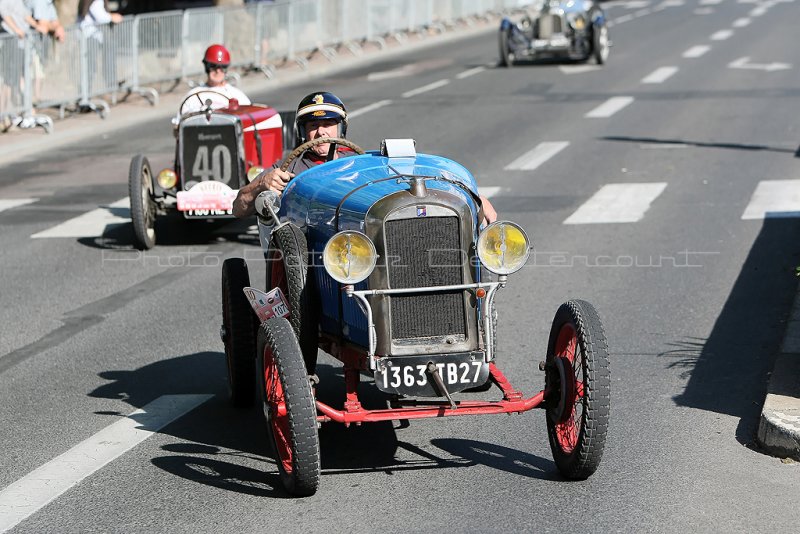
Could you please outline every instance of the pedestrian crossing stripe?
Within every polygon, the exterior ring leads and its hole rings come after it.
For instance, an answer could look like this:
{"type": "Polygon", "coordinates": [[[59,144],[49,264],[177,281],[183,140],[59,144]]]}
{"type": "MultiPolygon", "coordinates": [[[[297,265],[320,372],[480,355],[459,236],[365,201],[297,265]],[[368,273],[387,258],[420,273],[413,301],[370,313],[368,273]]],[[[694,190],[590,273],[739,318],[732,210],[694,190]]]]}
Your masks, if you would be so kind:
{"type": "Polygon", "coordinates": [[[800,180],[775,180],[759,182],[741,218],[743,220],[749,220],[771,218],[790,218],[800,217],[800,180]]]}
{"type": "Polygon", "coordinates": [[[32,235],[31,238],[78,238],[99,237],[112,227],[130,223],[129,199],[126,197],[106,206],[98,208],[66,221],[58,225],[32,235]]]}
{"type": "Polygon", "coordinates": [[[659,183],[622,183],[605,185],[569,217],[565,220],[563,224],[591,224],[624,223],[636,222],[642,219],[654,200],[666,189],[667,183],[661,182],[659,183]]]}
{"type": "Polygon", "coordinates": [[[37,198],[18,198],[16,199],[0,199],[0,212],[17,207],[33,203],[37,201],[37,198]]]}

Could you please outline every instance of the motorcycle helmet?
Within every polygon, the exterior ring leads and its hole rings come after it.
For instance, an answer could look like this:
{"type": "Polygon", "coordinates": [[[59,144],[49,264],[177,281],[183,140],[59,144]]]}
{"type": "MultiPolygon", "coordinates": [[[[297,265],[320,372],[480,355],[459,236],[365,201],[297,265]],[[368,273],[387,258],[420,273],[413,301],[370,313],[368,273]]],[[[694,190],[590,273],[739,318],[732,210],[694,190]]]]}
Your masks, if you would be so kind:
{"type": "Polygon", "coordinates": [[[207,74],[213,66],[219,66],[225,69],[227,69],[230,64],[230,53],[223,45],[217,44],[213,44],[206,49],[203,60],[206,71],[207,74]]]}

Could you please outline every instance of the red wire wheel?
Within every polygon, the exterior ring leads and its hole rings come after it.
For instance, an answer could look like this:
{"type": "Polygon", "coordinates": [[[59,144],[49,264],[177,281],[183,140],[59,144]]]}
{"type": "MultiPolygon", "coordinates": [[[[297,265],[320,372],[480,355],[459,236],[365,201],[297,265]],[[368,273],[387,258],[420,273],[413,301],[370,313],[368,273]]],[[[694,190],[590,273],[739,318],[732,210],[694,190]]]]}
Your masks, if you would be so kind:
{"type": "Polygon", "coordinates": [[[295,496],[310,496],[317,491],[320,475],[320,456],[315,403],[300,349],[290,323],[284,318],[271,318],[260,325],[258,340],[258,353],[260,357],[260,385],[263,413],[269,439],[272,445],[282,484],[288,493],[295,496]]]}
{"type": "Polygon", "coordinates": [[[591,304],[580,300],[571,300],[561,305],[556,313],[550,333],[546,362],[547,424],[550,445],[556,465],[564,477],[571,479],[585,479],[595,472],[602,458],[608,427],[610,404],[610,379],[608,345],[599,316],[591,304]]]}

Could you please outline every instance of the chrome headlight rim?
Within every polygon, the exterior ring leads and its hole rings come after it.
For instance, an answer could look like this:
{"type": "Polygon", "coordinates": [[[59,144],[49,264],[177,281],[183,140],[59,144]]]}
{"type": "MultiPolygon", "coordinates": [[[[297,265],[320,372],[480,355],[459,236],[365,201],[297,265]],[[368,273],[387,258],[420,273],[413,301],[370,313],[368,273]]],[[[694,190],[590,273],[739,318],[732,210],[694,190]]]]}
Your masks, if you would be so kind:
{"type": "Polygon", "coordinates": [[[355,230],[343,230],[335,234],[327,241],[322,253],[323,266],[327,274],[337,282],[347,285],[355,285],[367,279],[373,272],[377,264],[378,255],[376,247],[370,238],[362,232],[355,230]],[[368,246],[370,253],[370,260],[368,269],[355,277],[343,277],[339,276],[333,272],[328,263],[328,253],[330,248],[338,237],[345,236],[349,237],[354,236],[360,239],[368,246]]]}
{"type": "Polygon", "coordinates": [[[487,226],[481,231],[476,244],[476,249],[478,257],[483,267],[495,274],[505,276],[516,273],[525,266],[530,255],[532,247],[530,239],[524,229],[518,224],[511,221],[501,220],[492,223],[487,226]],[[489,234],[489,230],[503,225],[513,227],[521,233],[525,241],[525,252],[517,266],[513,268],[500,269],[490,267],[489,263],[484,258],[482,254],[484,251],[483,243],[489,234]]]}

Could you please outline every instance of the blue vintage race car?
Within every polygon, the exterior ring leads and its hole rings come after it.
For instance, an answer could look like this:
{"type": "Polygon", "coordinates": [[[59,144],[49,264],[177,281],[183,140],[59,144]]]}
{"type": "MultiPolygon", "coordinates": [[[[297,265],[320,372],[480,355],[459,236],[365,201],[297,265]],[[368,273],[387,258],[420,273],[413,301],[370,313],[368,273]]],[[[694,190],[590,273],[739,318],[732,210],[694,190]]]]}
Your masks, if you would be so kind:
{"type": "Polygon", "coordinates": [[[544,389],[529,398],[513,387],[496,365],[496,316],[493,297],[526,262],[531,246],[523,229],[510,221],[497,221],[485,227],[475,180],[466,168],[447,158],[417,153],[412,140],[385,140],[380,151],[366,153],[345,139],[320,138],[306,143],[290,154],[282,167],[316,143],[332,142],[348,146],[361,155],[333,160],[301,173],[289,183],[280,200],[274,192],[262,193],[256,201],[261,240],[267,262],[266,292],[251,287],[246,262],[238,257],[225,260],[222,273],[223,324],[220,335],[224,341],[232,402],[238,406],[252,405],[256,383],[283,485],[293,495],[314,494],[320,478],[319,422],[356,423],[466,415],[522,412],[538,407],[545,408],[550,443],[558,470],[567,478],[583,479],[595,472],[602,455],[608,422],[610,381],[607,344],[600,320],[592,305],[580,300],[567,301],[556,313],[545,357],[538,367],[545,372],[544,389]],[[315,369],[319,348],[343,362],[345,382],[341,406],[332,406],[315,399],[315,369]],[[368,408],[359,401],[358,386],[362,370],[372,375],[376,387],[387,395],[388,407],[368,408]],[[504,397],[499,401],[473,400],[476,393],[497,387],[504,397]]]}

